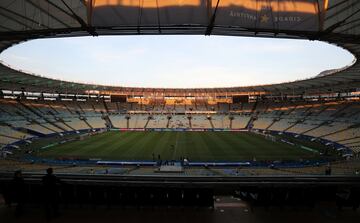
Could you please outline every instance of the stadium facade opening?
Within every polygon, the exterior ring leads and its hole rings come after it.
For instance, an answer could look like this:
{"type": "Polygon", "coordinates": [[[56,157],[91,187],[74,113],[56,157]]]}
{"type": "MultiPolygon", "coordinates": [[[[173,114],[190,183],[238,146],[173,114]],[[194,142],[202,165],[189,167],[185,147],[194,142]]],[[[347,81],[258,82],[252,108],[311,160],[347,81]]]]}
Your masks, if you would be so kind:
{"type": "Polygon", "coordinates": [[[34,40],[11,47],[1,54],[1,59],[13,68],[51,78],[77,82],[117,86],[140,87],[163,87],[188,88],[250,86],[288,82],[313,77],[324,71],[338,69],[351,64],[355,58],[349,52],[339,47],[317,41],[249,38],[213,36],[209,37],[201,36],[130,36],[113,37],[86,37],[34,40]]]}

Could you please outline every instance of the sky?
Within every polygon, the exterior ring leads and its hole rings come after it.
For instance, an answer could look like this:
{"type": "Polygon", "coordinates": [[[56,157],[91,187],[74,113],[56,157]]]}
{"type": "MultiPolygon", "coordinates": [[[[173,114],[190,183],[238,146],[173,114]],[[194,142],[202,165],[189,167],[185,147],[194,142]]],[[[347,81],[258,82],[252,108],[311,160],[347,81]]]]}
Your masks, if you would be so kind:
{"type": "Polygon", "coordinates": [[[39,75],[57,79],[85,83],[117,86],[144,87],[189,88],[247,86],[265,84],[272,84],[310,78],[325,70],[340,68],[350,64],[354,59],[353,55],[341,48],[323,42],[303,40],[275,39],[239,37],[209,36],[104,36],[102,37],[80,37],[43,39],[33,40],[10,47],[0,55],[0,60],[14,68],[39,75]]]}

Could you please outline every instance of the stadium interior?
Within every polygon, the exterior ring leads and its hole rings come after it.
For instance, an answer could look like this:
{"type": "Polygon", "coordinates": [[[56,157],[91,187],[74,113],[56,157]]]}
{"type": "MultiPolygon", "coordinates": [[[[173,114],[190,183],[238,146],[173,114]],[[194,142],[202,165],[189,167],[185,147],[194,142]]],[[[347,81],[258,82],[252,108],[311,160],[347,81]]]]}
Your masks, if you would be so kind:
{"type": "MultiPolygon", "coordinates": [[[[235,212],[246,206],[249,210],[258,207],[301,207],[312,208],[331,203],[339,209],[346,208],[357,210],[360,203],[360,63],[355,59],[352,64],[308,79],[276,84],[222,88],[152,88],[109,86],[78,83],[48,78],[14,69],[4,63],[0,64],[0,190],[1,201],[11,206],[11,202],[20,203],[32,208],[44,202],[42,178],[49,167],[63,181],[58,186],[56,200],[62,207],[90,205],[96,207],[165,207],[200,208],[216,210],[229,208],[235,212]],[[22,200],[13,191],[13,173],[20,170],[25,180],[25,190],[21,192],[22,200]]],[[[8,0],[0,2],[0,51],[19,43],[33,39],[81,36],[158,34],[175,35],[179,34],[266,37],[318,40],[334,44],[349,51],[357,58],[360,53],[360,2],[356,0],[290,0],[286,1],[236,0],[227,1],[223,0],[145,1],[139,5],[138,1],[72,0],[53,1],[8,0]],[[270,22],[259,18],[271,14],[270,22]],[[257,22],[249,22],[253,17],[257,22]]],[[[360,216],[356,212],[349,215],[349,222],[360,216]]]]}

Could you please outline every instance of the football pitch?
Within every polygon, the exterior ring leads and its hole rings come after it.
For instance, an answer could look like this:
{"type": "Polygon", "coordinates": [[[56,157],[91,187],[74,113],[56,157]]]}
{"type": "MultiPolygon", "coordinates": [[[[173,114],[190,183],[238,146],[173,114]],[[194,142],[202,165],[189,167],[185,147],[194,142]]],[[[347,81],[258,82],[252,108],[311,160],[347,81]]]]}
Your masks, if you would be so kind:
{"type": "Polygon", "coordinates": [[[113,160],[149,160],[158,159],[159,154],[162,160],[177,160],[181,157],[186,157],[191,161],[231,161],[258,160],[290,160],[309,159],[316,158],[316,154],[302,149],[298,147],[279,142],[274,142],[267,139],[263,136],[247,132],[129,132],[112,131],[90,136],[88,136],[83,139],[69,142],[50,147],[46,149],[41,149],[38,153],[39,157],[54,158],[73,158],[113,160]]]}

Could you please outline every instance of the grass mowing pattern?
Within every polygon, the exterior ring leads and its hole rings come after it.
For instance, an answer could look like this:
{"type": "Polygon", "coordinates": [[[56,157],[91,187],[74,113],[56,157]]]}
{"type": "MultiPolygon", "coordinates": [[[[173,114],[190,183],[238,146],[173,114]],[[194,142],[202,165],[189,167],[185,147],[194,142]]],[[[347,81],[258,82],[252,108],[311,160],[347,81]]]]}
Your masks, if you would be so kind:
{"type": "Polygon", "coordinates": [[[299,160],[300,158],[309,159],[316,158],[316,155],[308,151],[286,144],[279,142],[273,142],[267,139],[262,136],[246,132],[126,132],[112,131],[88,137],[82,140],[70,142],[49,148],[38,153],[39,156],[51,158],[64,157],[89,158],[100,158],[106,160],[152,160],[152,154],[155,154],[155,159],[160,153],[161,159],[165,160],[178,159],[181,157],[188,157],[192,161],[234,161],[251,160],[255,157],[258,160],[299,160]]]}

